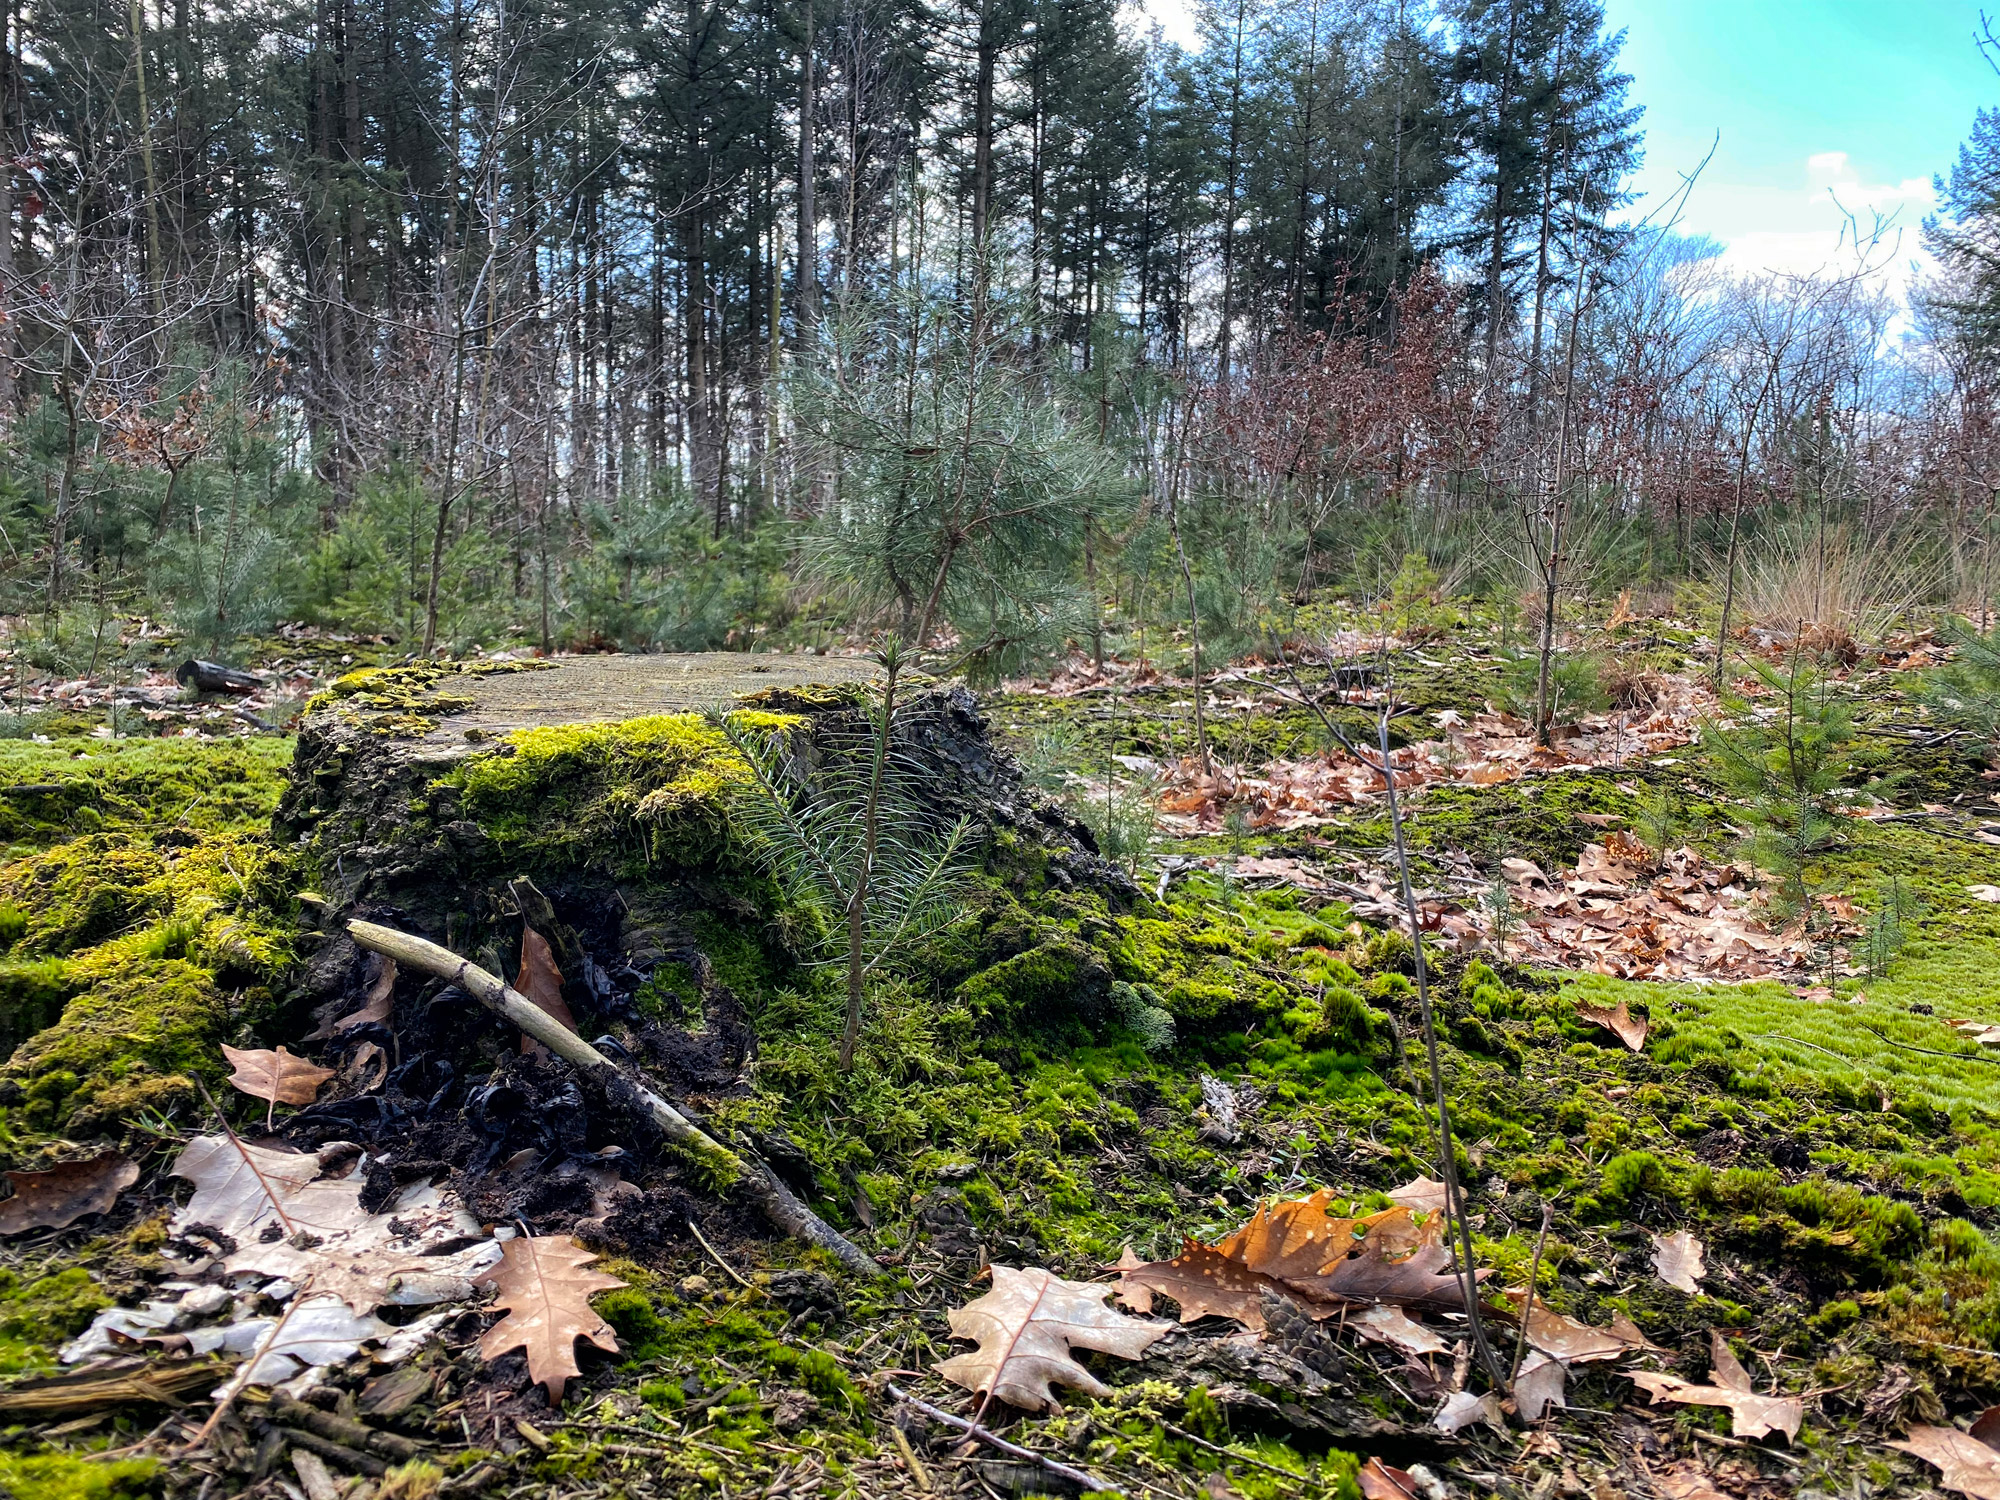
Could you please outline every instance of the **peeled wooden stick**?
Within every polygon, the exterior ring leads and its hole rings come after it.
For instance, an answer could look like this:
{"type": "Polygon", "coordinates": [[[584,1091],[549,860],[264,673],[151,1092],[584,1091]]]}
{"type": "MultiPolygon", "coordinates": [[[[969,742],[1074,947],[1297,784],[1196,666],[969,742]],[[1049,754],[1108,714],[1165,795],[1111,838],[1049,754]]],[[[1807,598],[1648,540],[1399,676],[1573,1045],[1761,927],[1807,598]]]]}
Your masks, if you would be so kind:
{"type": "Polygon", "coordinates": [[[581,1069],[630,1086],[668,1142],[697,1159],[711,1175],[726,1183],[739,1184],[779,1230],[829,1252],[856,1275],[880,1276],[883,1268],[800,1201],[761,1160],[735,1152],[697,1127],[656,1092],[621,1073],[607,1057],[496,976],[441,946],[378,924],[354,920],[345,929],[358,946],[452,982],[555,1054],[581,1069]]]}

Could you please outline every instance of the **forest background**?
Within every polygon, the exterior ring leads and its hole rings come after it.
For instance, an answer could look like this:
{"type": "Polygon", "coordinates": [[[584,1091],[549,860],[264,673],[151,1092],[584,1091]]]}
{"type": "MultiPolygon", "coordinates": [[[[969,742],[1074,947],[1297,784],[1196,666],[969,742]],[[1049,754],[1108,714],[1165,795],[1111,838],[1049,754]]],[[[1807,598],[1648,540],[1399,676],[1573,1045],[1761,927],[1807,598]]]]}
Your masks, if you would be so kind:
{"type": "Polygon", "coordinates": [[[1853,222],[1843,267],[1808,276],[1729,273],[1714,242],[1678,234],[1675,201],[1636,206],[1628,187],[1644,146],[1615,35],[1592,0],[1224,0],[1199,6],[1194,50],[1137,31],[1112,0],[779,0],[634,6],[615,0],[159,0],[9,3],[0,66],[0,607],[26,660],[54,674],[106,671],[136,620],[225,659],[289,621],[381,639],[401,651],[821,647],[880,630],[939,647],[977,679],[1015,673],[1067,653],[1248,649],[1320,594],[1482,593],[1530,629],[1576,595],[1632,589],[1685,612],[1805,620],[1924,602],[1989,622],[2000,528],[2000,115],[1981,115],[1923,230],[1934,271],[1907,302],[1884,290],[1885,225],[1853,222]]]}

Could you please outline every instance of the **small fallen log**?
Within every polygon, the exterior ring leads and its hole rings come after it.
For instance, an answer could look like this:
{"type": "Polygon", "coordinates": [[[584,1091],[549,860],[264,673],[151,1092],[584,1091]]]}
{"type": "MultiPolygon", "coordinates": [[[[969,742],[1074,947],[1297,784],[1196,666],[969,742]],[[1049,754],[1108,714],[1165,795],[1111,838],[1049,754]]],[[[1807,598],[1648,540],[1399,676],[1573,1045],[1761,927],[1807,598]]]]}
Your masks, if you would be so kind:
{"type": "Polygon", "coordinates": [[[245,695],[257,690],[265,685],[261,679],[253,674],[223,664],[202,659],[189,659],[176,668],[175,679],[184,686],[191,686],[200,692],[245,695]]]}
{"type": "Polygon", "coordinates": [[[759,1157],[727,1147],[697,1127],[655,1091],[622,1073],[605,1055],[496,976],[438,944],[377,924],[355,919],[345,929],[358,946],[453,983],[556,1055],[582,1070],[633,1089],[654,1124],[670,1144],[692,1156],[718,1182],[738,1185],[775,1226],[785,1233],[831,1253],[853,1273],[872,1277],[884,1274],[880,1265],[818,1216],[784,1185],[759,1157]]]}

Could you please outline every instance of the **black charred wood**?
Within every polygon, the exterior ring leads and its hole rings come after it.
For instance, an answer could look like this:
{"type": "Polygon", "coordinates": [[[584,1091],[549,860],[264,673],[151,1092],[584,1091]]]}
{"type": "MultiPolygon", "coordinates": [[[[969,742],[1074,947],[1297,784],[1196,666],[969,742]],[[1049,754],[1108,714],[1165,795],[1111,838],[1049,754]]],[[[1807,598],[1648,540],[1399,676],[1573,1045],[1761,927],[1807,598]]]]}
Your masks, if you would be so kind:
{"type": "Polygon", "coordinates": [[[184,686],[193,686],[198,692],[237,695],[246,695],[264,686],[263,680],[252,674],[220,663],[199,659],[189,659],[177,667],[175,678],[184,686]]]}

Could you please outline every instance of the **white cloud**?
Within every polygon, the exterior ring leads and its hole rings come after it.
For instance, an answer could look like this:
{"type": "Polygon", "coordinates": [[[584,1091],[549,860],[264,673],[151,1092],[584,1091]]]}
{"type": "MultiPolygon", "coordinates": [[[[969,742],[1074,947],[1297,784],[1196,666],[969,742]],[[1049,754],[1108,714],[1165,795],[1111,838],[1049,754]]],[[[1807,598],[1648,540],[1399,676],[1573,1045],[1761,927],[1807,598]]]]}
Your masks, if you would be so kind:
{"type": "Polygon", "coordinates": [[[1865,265],[1880,286],[1900,296],[1929,263],[1921,245],[1921,221],[1936,206],[1932,183],[1923,177],[1877,182],[1864,177],[1847,151],[1827,150],[1806,157],[1795,188],[1701,181],[1696,187],[1682,228],[1711,235],[1725,246],[1721,264],[1738,274],[1845,274],[1865,265]]]}

